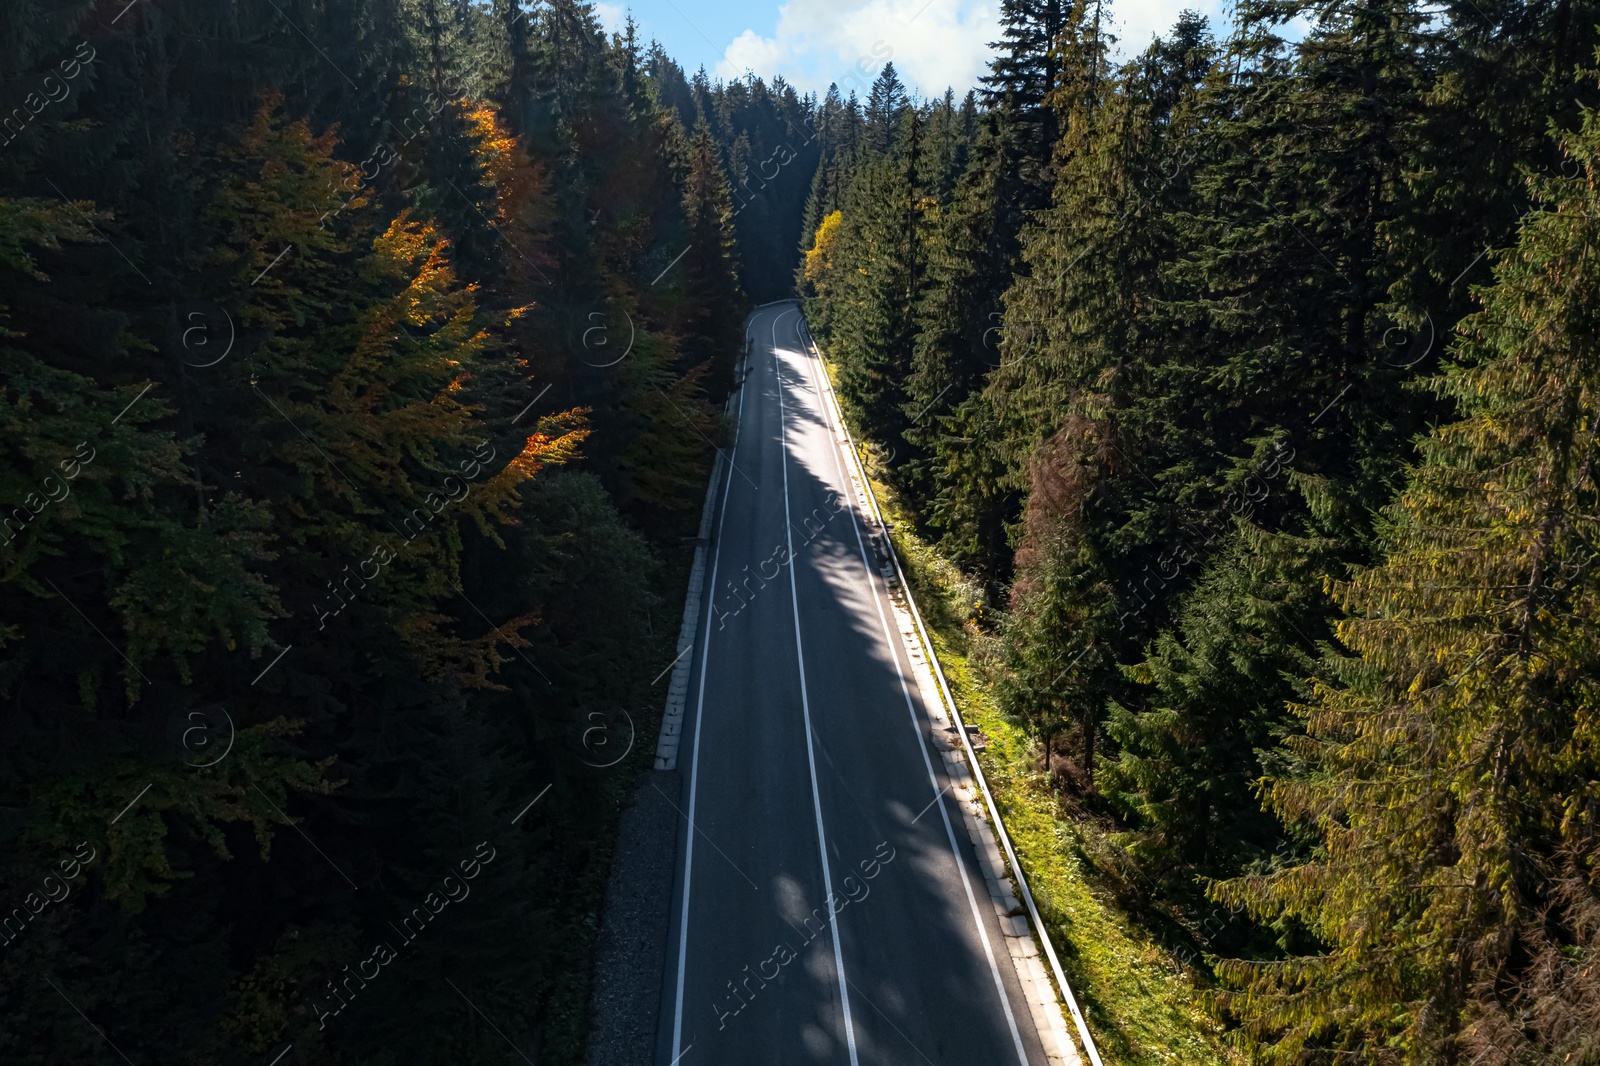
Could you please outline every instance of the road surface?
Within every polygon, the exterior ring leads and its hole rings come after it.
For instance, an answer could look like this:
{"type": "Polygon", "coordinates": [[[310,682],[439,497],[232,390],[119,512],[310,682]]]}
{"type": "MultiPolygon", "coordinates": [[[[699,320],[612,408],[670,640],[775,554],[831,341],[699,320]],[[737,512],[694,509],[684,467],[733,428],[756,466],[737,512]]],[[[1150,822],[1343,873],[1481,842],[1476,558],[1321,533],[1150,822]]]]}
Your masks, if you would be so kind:
{"type": "Polygon", "coordinates": [[[659,1066],[797,1064],[1044,1064],[1045,1058],[931,729],[871,546],[871,516],[859,510],[834,422],[819,393],[825,373],[802,340],[799,309],[785,304],[756,309],[746,326],[754,342],[736,407],[741,429],[720,489],[678,762],[681,776],[678,859],[656,1061],[659,1066]]]}

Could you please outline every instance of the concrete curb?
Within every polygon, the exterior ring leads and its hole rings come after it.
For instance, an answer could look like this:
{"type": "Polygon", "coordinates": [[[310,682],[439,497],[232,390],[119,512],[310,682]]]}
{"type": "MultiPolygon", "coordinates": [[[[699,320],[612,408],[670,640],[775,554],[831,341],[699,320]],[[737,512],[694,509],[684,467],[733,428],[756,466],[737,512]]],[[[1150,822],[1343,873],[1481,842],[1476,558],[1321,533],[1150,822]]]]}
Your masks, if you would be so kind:
{"type": "MultiPolygon", "coordinates": [[[[677,654],[668,689],[654,764],[656,771],[675,771],[685,712],[687,692],[693,657],[690,652],[694,645],[697,631],[715,506],[726,460],[720,448],[716,455],[703,506],[676,649],[677,654]]],[[[742,385],[749,349],[749,336],[735,371],[737,383],[724,408],[730,411],[742,385]]]]}
{"type": "MultiPolygon", "coordinates": [[[[1092,1066],[1102,1066],[1100,1056],[1047,933],[962,721],[903,573],[898,556],[830,383],[826,400],[850,464],[850,476],[860,504],[875,520],[880,530],[870,538],[927,708],[935,708],[932,734],[949,773],[1005,936],[1006,944],[1051,1066],[1082,1066],[1083,1060],[1068,1031],[1060,1007],[1064,998],[1092,1066]],[[1046,972],[1032,934],[1036,934],[1051,966],[1046,972]],[[1018,903],[1012,888],[1020,888],[1026,907],[1018,903]],[[1050,981],[1052,971],[1061,991],[1060,999],[1050,981]],[[944,724],[945,712],[953,725],[944,724]]],[[[802,317],[806,342],[826,373],[825,363],[802,317]]]]}
{"type": "Polygon", "coordinates": [[[720,450],[716,456],[704,503],[676,649],[678,657],[672,670],[655,757],[654,770],[663,771],[676,769],[678,749],[683,723],[692,657],[689,653],[695,641],[705,576],[711,526],[724,460],[720,450]]]}

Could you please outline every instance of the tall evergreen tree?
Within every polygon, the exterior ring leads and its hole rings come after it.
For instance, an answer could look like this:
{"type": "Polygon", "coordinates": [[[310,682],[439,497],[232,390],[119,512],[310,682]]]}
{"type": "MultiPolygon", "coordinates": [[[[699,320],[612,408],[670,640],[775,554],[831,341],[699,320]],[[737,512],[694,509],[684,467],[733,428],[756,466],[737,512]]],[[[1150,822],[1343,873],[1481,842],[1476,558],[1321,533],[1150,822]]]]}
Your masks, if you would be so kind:
{"type": "Polygon", "coordinates": [[[686,343],[691,355],[702,353],[713,368],[712,377],[718,390],[731,388],[734,358],[740,347],[743,328],[731,200],[710,129],[703,124],[696,129],[690,145],[690,167],[685,184],[685,203],[687,248],[683,265],[686,294],[693,308],[686,319],[686,343]]]}
{"type": "Polygon", "coordinates": [[[891,62],[885,64],[873,83],[864,109],[865,125],[865,150],[872,156],[883,156],[893,151],[902,125],[902,118],[911,105],[905,89],[891,62]]]}
{"type": "Polygon", "coordinates": [[[1291,957],[1271,964],[1228,964],[1222,972],[1249,995],[1232,998],[1263,1061],[1308,1063],[1336,1054],[1422,1063],[1471,1058],[1497,1062],[1566,1061],[1593,1053],[1594,1011],[1592,906],[1597,829],[1592,792],[1598,772],[1592,736],[1600,635],[1594,625],[1597,382],[1594,346],[1600,279],[1593,257],[1599,215],[1600,127],[1592,115],[1562,144],[1577,174],[1532,181],[1540,209],[1522,222],[1515,247],[1498,257],[1479,312],[1462,322],[1451,365],[1431,386],[1460,409],[1461,420],[1438,428],[1423,441],[1422,462],[1385,518],[1383,562],[1333,587],[1349,616],[1337,628],[1348,655],[1330,653],[1314,700],[1300,708],[1307,733],[1292,746],[1299,764],[1273,776],[1267,797],[1275,812],[1316,832],[1322,845],[1309,862],[1216,886],[1217,896],[1311,938],[1289,943],[1291,957]],[[1550,969],[1557,955],[1577,963],[1550,969]]]}
{"type": "Polygon", "coordinates": [[[911,365],[916,329],[914,313],[926,283],[925,252],[930,211],[936,204],[923,193],[923,119],[913,110],[905,111],[894,151],[866,164],[849,186],[835,243],[831,296],[838,306],[828,319],[828,338],[834,342],[840,366],[841,398],[878,437],[897,440],[905,424],[903,384],[911,365]]]}

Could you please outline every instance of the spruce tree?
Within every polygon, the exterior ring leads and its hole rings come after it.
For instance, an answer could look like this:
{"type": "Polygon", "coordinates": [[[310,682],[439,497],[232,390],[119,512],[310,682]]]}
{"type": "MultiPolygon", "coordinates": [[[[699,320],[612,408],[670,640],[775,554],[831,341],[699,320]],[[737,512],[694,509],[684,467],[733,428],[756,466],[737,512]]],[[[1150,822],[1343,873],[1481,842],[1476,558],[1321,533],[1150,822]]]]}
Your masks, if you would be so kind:
{"type": "Polygon", "coordinates": [[[1267,799],[1278,816],[1316,832],[1321,846],[1306,863],[1215,885],[1216,896],[1310,939],[1290,939],[1284,961],[1226,964],[1221,971],[1240,992],[1227,1000],[1263,1062],[1310,1062],[1338,1054],[1421,1063],[1471,1057],[1496,1062],[1563,1061],[1593,1052],[1592,1027],[1570,1024],[1571,1010],[1594,1012],[1594,995],[1584,973],[1597,947],[1586,909],[1594,891],[1593,724],[1600,637],[1594,625],[1597,385],[1600,374],[1592,343],[1600,300],[1600,273],[1595,264],[1600,129],[1592,116],[1562,143],[1576,176],[1531,179],[1538,210],[1522,222],[1515,247],[1498,256],[1479,311],[1461,323],[1450,364],[1430,385],[1461,414],[1423,439],[1421,462],[1385,517],[1383,562],[1331,587],[1348,616],[1336,629],[1345,652],[1329,652],[1314,699],[1298,708],[1306,731],[1291,746],[1298,763],[1270,778],[1267,799]],[[1560,978],[1548,969],[1557,953],[1577,963],[1560,978]]]}
{"type": "Polygon", "coordinates": [[[912,105],[891,61],[885,64],[873,83],[864,109],[865,127],[865,149],[872,156],[884,156],[894,150],[902,124],[902,117],[912,105]]]}
{"type": "Polygon", "coordinates": [[[710,386],[717,394],[731,387],[733,366],[743,332],[740,311],[741,301],[730,195],[709,129],[703,125],[696,128],[690,147],[690,168],[685,180],[684,200],[687,252],[682,266],[687,307],[684,319],[689,357],[694,362],[706,361],[712,366],[710,386]]]}

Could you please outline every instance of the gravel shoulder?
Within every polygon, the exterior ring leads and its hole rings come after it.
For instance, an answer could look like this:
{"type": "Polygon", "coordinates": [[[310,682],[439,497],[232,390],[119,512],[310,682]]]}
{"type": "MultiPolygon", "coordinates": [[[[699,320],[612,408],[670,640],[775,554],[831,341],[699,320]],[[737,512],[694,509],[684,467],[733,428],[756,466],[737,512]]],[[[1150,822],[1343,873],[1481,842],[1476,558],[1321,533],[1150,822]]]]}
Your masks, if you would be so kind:
{"type": "Polygon", "coordinates": [[[619,818],[617,847],[608,883],[596,953],[590,1008],[591,1027],[587,1044],[586,1066],[649,1066],[654,1057],[662,978],[665,966],[677,841],[677,814],[673,806],[682,787],[678,771],[645,771],[634,785],[619,818]]]}

